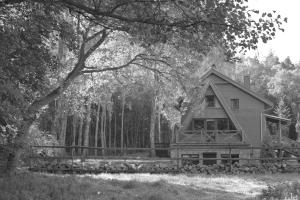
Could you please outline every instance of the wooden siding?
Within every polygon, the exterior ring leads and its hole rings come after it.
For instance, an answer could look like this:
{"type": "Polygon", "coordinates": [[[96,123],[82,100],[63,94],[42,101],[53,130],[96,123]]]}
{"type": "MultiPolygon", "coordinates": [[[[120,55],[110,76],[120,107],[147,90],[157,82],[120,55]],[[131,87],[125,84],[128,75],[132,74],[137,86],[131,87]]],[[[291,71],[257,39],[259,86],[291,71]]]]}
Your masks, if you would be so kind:
{"type": "Polygon", "coordinates": [[[226,101],[228,105],[231,105],[231,99],[239,99],[239,109],[232,109],[232,110],[240,124],[245,132],[245,140],[255,147],[261,145],[261,112],[263,112],[265,107],[264,103],[260,101],[236,87],[230,84],[224,84],[222,85],[217,85],[218,89],[222,94],[226,101]]]}

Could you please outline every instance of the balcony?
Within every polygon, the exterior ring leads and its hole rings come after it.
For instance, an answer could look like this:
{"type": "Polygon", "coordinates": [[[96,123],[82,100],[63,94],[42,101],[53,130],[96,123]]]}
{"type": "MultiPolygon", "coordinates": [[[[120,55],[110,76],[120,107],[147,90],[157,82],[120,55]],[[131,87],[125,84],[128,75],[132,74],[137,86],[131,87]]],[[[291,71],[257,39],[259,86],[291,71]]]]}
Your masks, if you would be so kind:
{"type": "Polygon", "coordinates": [[[204,144],[211,143],[240,143],[243,141],[242,138],[242,131],[238,130],[188,130],[181,134],[180,134],[179,138],[179,142],[183,142],[202,143],[206,143],[204,144]]]}

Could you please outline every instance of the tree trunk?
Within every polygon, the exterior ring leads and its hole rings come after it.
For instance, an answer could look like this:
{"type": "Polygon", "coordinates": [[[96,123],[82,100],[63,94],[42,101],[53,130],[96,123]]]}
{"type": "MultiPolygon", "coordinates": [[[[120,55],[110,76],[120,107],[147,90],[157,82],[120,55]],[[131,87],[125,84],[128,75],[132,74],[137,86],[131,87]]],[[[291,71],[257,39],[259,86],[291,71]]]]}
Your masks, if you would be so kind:
{"type": "MultiPolygon", "coordinates": [[[[94,132],[95,136],[95,142],[94,146],[97,147],[98,147],[98,140],[99,124],[99,118],[100,110],[101,106],[100,101],[99,99],[96,115],[96,121],[95,134],[94,132]]],[[[96,157],[98,153],[98,149],[95,149],[95,155],[96,157]]]]}
{"type": "MultiPolygon", "coordinates": [[[[106,148],[107,148],[107,144],[106,139],[107,138],[106,135],[107,118],[107,104],[105,104],[104,109],[104,118],[103,122],[104,120],[103,129],[103,143],[104,141],[103,145],[104,143],[103,147],[106,148]]],[[[106,155],[106,149],[104,149],[104,154],[102,155],[106,155]]]]}
{"type": "Polygon", "coordinates": [[[58,87],[53,90],[47,95],[35,100],[27,109],[23,117],[22,122],[22,126],[21,124],[22,129],[20,129],[21,133],[16,136],[15,141],[18,147],[13,149],[15,150],[7,157],[7,172],[10,173],[14,172],[18,163],[21,153],[22,147],[26,146],[25,142],[29,133],[29,129],[33,122],[35,121],[38,110],[44,106],[50,103],[60,96],[70,85],[74,80],[76,78],[81,75],[83,70],[85,66],[85,62],[94,51],[104,42],[108,35],[106,29],[98,32],[101,36],[98,41],[97,41],[88,49],[86,49],[86,44],[82,43],[81,47],[80,47],[78,56],[78,60],[74,67],[68,74],[58,87]]]}
{"type": "Polygon", "coordinates": [[[157,125],[158,131],[158,142],[161,143],[163,142],[163,140],[161,132],[161,107],[159,103],[158,105],[157,109],[158,107],[157,116],[157,123],[158,127],[157,125]]]}
{"type": "Polygon", "coordinates": [[[59,100],[57,100],[59,99],[55,100],[53,104],[54,104],[54,115],[52,119],[51,129],[51,133],[52,135],[56,135],[57,137],[58,133],[58,128],[57,123],[58,125],[58,120],[60,113],[59,111],[61,110],[59,107],[59,100]]]}
{"type": "Polygon", "coordinates": [[[134,144],[135,142],[134,146],[138,148],[139,146],[138,142],[139,140],[139,124],[140,126],[139,120],[140,122],[139,117],[139,111],[136,111],[136,116],[135,127],[135,131],[134,140],[135,140],[134,144]]]}
{"type": "Polygon", "coordinates": [[[111,127],[112,117],[112,109],[111,104],[108,110],[108,114],[109,122],[108,127],[109,125],[108,129],[109,127],[109,134],[108,132],[109,136],[109,151],[111,155],[112,150],[111,152],[112,144],[112,131],[111,127]]]}
{"type": "Polygon", "coordinates": [[[116,152],[117,144],[117,121],[116,110],[114,113],[114,142],[115,154],[116,156],[116,154],[117,150],[116,152]]]}
{"type": "Polygon", "coordinates": [[[141,147],[145,147],[145,137],[144,124],[144,119],[142,119],[141,126],[142,133],[141,140],[141,147]]]}
{"type": "MultiPolygon", "coordinates": [[[[74,114],[73,117],[73,126],[72,130],[73,128],[72,133],[73,133],[72,136],[72,145],[70,146],[74,147],[76,144],[76,136],[77,122],[77,114],[74,114]]],[[[75,149],[76,148],[72,148],[72,155],[74,155],[75,149]]]]}
{"type": "MultiPolygon", "coordinates": [[[[60,131],[59,144],[61,146],[65,146],[66,136],[67,122],[67,118],[68,116],[66,112],[63,112],[62,118],[61,133],[60,131]]],[[[61,153],[64,154],[66,149],[65,148],[61,148],[61,153]]]]}
{"type": "Polygon", "coordinates": [[[156,111],[156,98],[155,96],[152,100],[152,110],[150,124],[150,148],[154,148],[151,151],[151,157],[154,157],[155,155],[155,149],[154,151],[155,145],[155,127],[156,111]]]}
{"type": "Polygon", "coordinates": [[[129,135],[129,125],[131,125],[127,122],[130,121],[128,119],[129,115],[127,118],[127,120],[125,120],[124,126],[125,124],[127,125],[123,127],[126,127],[124,128],[125,130],[125,136],[124,134],[125,138],[125,146],[124,144],[125,148],[126,149],[129,145],[129,138],[130,140],[129,135]]]}
{"type": "MultiPolygon", "coordinates": [[[[79,130],[78,137],[78,142],[77,146],[81,147],[82,145],[82,137],[83,123],[83,118],[84,117],[80,116],[79,130]]],[[[80,148],[78,148],[78,152],[80,156],[82,153],[82,149],[80,148]]]]}
{"type": "Polygon", "coordinates": [[[101,123],[101,142],[102,152],[102,156],[105,155],[105,149],[103,148],[106,148],[106,142],[105,131],[106,125],[105,127],[106,121],[106,104],[102,105],[101,123]]]}
{"type": "MultiPolygon", "coordinates": [[[[84,134],[84,143],[83,141],[84,145],[82,146],[87,147],[89,146],[89,134],[90,130],[91,114],[91,105],[93,104],[89,103],[88,102],[87,107],[86,120],[86,124],[84,134]]],[[[84,149],[84,156],[87,156],[88,154],[88,149],[84,149]]]]}
{"type": "Polygon", "coordinates": [[[122,111],[121,116],[121,143],[120,143],[122,155],[124,151],[124,117],[125,101],[125,96],[123,93],[122,97],[122,101],[121,105],[123,107],[120,109],[122,109],[121,113],[122,111]]]}

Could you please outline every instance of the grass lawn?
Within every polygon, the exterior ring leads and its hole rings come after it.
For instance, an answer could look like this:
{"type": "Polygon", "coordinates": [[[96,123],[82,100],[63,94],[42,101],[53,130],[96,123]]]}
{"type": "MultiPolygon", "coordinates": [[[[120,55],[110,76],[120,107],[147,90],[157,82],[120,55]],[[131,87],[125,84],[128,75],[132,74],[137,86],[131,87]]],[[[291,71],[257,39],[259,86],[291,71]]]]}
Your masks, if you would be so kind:
{"type": "Polygon", "coordinates": [[[167,200],[180,199],[184,200],[195,199],[207,200],[214,199],[228,200],[237,199],[256,199],[263,189],[266,189],[268,185],[275,185],[281,183],[288,183],[294,181],[300,181],[300,174],[252,175],[230,176],[221,175],[215,176],[191,175],[161,175],[139,174],[111,174],[89,175],[57,175],[23,172],[11,178],[5,177],[0,178],[0,199],[6,200],[102,200],[121,200],[125,199],[134,200],[167,200]]]}

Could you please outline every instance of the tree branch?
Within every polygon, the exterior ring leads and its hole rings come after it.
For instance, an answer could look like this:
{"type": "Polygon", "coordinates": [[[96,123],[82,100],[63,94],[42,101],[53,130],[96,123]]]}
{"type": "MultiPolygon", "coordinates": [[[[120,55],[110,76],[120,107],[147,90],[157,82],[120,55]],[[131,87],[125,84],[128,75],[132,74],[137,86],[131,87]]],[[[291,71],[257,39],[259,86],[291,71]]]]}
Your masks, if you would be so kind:
{"type": "Polygon", "coordinates": [[[102,34],[101,38],[91,47],[89,49],[85,54],[84,57],[86,59],[102,44],[105,40],[107,38],[108,34],[106,29],[102,29],[104,30],[100,31],[102,34]]]}
{"type": "MultiPolygon", "coordinates": [[[[90,14],[90,15],[97,16],[107,17],[125,22],[130,23],[141,23],[145,24],[162,26],[175,27],[180,27],[185,28],[202,24],[204,23],[209,24],[214,24],[228,26],[232,27],[232,25],[228,24],[220,24],[220,23],[197,19],[196,22],[192,22],[185,20],[181,20],[173,22],[164,20],[156,20],[156,18],[151,18],[131,17],[131,18],[116,14],[110,11],[101,11],[98,9],[94,9],[87,6],[82,3],[79,3],[82,1],[64,0],[60,0],[60,3],[67,7],[76,11],[76,12],[80,11],[82,12],[83,11],[90,14]]],[[[153,1],[153,3],[157,3],[155,2],[153,1]]],[[[151,1],[146,1],[149,2],[151,1]]],[[[115,10],[114,8],[113,11],[115,10]]]]}
{"type": "Polygon", "coordinates": [[[84,71],[80,72],[83,74],[88,73],[96,73],[108,71],[115,71],[129,66],[141,56],[141,54],[139,54],[137,55],[131,60],[125,64],[117,67],[107,67],[100,69],[82,70],[84,71]]]}
{"type": "Polygon", "coordinates": [[[73,69],[66,77],[60,86],[55,89],[47,95],[35,101],[28,107],[28,111],[35,111],[46,105],[60,96],[60,94],[64,92],[69,86],[73,81],[73,80],[83,73],[81,73],[82,70],[85,66],[85,62],[88,57],[103,43],[106,38],[108,34],[105,30],[100,38],[85,54],[84,51],[86,44],[84,41],[82,44],[79,53],[78,57],[78,61],[73,69]]]}

